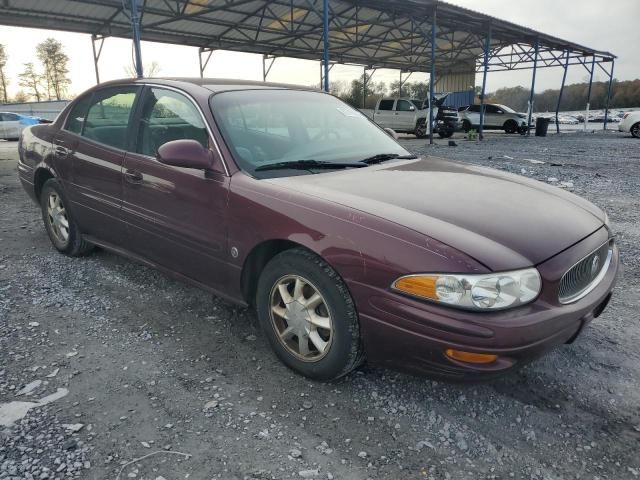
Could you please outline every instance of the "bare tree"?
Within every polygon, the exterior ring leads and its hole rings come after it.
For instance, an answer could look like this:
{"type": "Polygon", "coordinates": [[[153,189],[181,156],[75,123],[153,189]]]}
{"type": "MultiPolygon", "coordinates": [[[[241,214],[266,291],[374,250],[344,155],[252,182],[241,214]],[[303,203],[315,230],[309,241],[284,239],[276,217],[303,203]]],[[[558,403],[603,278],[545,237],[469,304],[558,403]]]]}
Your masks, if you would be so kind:
{"type": "Polygon", "coordinates": [[[64,97],[71,82],[68,76],[68,56],[64,53],[62,44],[53,38],[49,38],[36,46],[36,53],[38,58],[43,64],[45,73],[44,76],[46,80],[47,88],[47,94],[50,100],[55,97],[58,101],[64,97]]]}
{"type": "Polygon", "coordinates": [[[4,103],[8,103],[8,94],[7,89],[8,81],[5,70],[8,58],[4,45],[0,43],[0,98],[4,103]]]}
{"type": "Polygon", "coordinates": [[[29,101],[29,96],[25,91],[21,90],[19,90],[16,94],[13,99],[13,103],[25,103],[29,101]]]}
{"type": "Polygon", "coordinates": [[[36,70],[32,62],[24,64],[25,69],[19,76],[20,79],[19,84],[22,88],[23,86],[31,96],[35,97],[38,102],[41,101],[42,96],[41,91],[43,77],[36,70]]]}
{"type": "MultiPolygon", "coordinates": [[[[161,69],[158,62],[154,61],[149,64],[143,65],[144,76],[148,78],[157,76],[160,73],[161,69]]],[[[125,65],[124,70],[125,74],[130,78],[137,78],[137,73],[135,69],[134,65],[125,65]]]]}

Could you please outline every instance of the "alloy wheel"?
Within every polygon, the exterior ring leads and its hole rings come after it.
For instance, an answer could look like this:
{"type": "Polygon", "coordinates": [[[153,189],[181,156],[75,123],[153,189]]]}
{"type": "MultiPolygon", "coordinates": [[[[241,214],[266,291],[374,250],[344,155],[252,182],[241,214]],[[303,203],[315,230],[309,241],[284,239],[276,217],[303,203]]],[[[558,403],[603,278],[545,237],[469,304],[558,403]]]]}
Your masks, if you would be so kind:
{"type": "Polygon", "coordinates": [[[47,217],[51,227],[53,234],[60,243],[65,244],[68,242],[69,236],[69,221],[65,207],[60,197],[56,192],[52,191],[49,195],[47,203],[47,217]]]}
{"type": "Polygon", "coordinates": [[[279,279],[274,285],[270,293],[271,307],[270,314],[272,323],[279,340],[289,353],[302,361],[311,362],[317,362],[327,354],[331,346],[334,333],[333,323],[330,311],[324,298],[317,288],[309,281],[300,275],[287,275],[279,279]]]}

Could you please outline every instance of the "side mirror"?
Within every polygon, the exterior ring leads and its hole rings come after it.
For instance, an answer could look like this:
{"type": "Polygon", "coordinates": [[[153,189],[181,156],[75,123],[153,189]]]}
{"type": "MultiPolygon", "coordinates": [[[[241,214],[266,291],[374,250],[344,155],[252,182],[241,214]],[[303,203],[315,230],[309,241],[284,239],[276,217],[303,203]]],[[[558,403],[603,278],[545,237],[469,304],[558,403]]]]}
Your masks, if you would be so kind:
{"type": "Polygon", "coordinates": [[[413,112],[416,110],[415,106],[411,105],[409,108],[410,111],[413,112]]]}
{"type": "Polygon", "coordinates": [[[387,127],[388,128],[384,128],[384,131],[390,136],[396,140],[398,140],[398,135],[396,131],[392,129],[387,127]]]}
{"type": "Polygon", "coordinates": [[[219,161],[216,156],[211,150],[204,147],[196,140],[188,139],[179,139],[162,144],[158,149],[157,154],[157,160],[161,163],[173,166],[187,168],[205,170],[213,170],[219,161]]]}

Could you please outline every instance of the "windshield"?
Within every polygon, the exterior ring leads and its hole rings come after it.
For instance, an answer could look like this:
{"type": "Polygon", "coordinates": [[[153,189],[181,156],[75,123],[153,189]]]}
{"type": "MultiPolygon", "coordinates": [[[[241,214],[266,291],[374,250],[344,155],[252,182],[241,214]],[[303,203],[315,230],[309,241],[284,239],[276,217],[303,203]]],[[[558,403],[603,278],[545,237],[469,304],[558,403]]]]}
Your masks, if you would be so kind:
{"type": "Polygon", "coordinates": [[[498,104],[499,105],[495,105],[500,108],[506,112],[509,113],[516,113],[514,110],[507,106],[498,104]]]}
{"type": "MultiPolygon", "coordinates": [[[[219,93],[211,97],[211,105],[214,117],[228,146],[237,162],[242,169],[258,177],[307,174],[310,170],[300,170],[301,160],[306,167],[312,159],[317,166],[321,163],[335,163],[343,166],[383,154],[403,156],[410,154],[385,132],[370,121],[361,113],[333,96],[317,92],[289,90],[245,90],[219,93]],[[276,172],[264,167],[275,163],[292,162],[292,170],[280,167],[276,172]]],[[[323,172],[331,170],[324,164],[323,172]]]]}

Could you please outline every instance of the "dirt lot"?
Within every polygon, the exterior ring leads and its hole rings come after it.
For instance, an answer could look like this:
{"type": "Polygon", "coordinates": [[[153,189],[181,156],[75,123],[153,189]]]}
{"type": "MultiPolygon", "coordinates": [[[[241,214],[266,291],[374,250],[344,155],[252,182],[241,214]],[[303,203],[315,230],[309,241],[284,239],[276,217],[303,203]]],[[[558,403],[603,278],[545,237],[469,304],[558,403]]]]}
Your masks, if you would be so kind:
{"type": "Polygon", "coordinates": [[[565,134],[546,138],[492,135],[481,145],[458,138],[456,148],[442,141],[432,148],[417,140],[403,140],[414,151],[501,168],[561,185],[607,208],[621,249],[624,271],[610,307],[579,339],[505,379],[485,385],[453,385],[366,366],[338,383],[313,383],[290,372],[275,359],[259,332],[254,314],[102,250],[84,259],[69,259],[54,252],[42,227],[38,208],[27,199],[16,179],[16,143],[0,143],[0,420],[19,410],[31,408],[23,419],[0,429],[0,478],[175,479],[284,479],[289,478],[348,479],[640,479],[640,142],[619,133],[565,134]]]}

